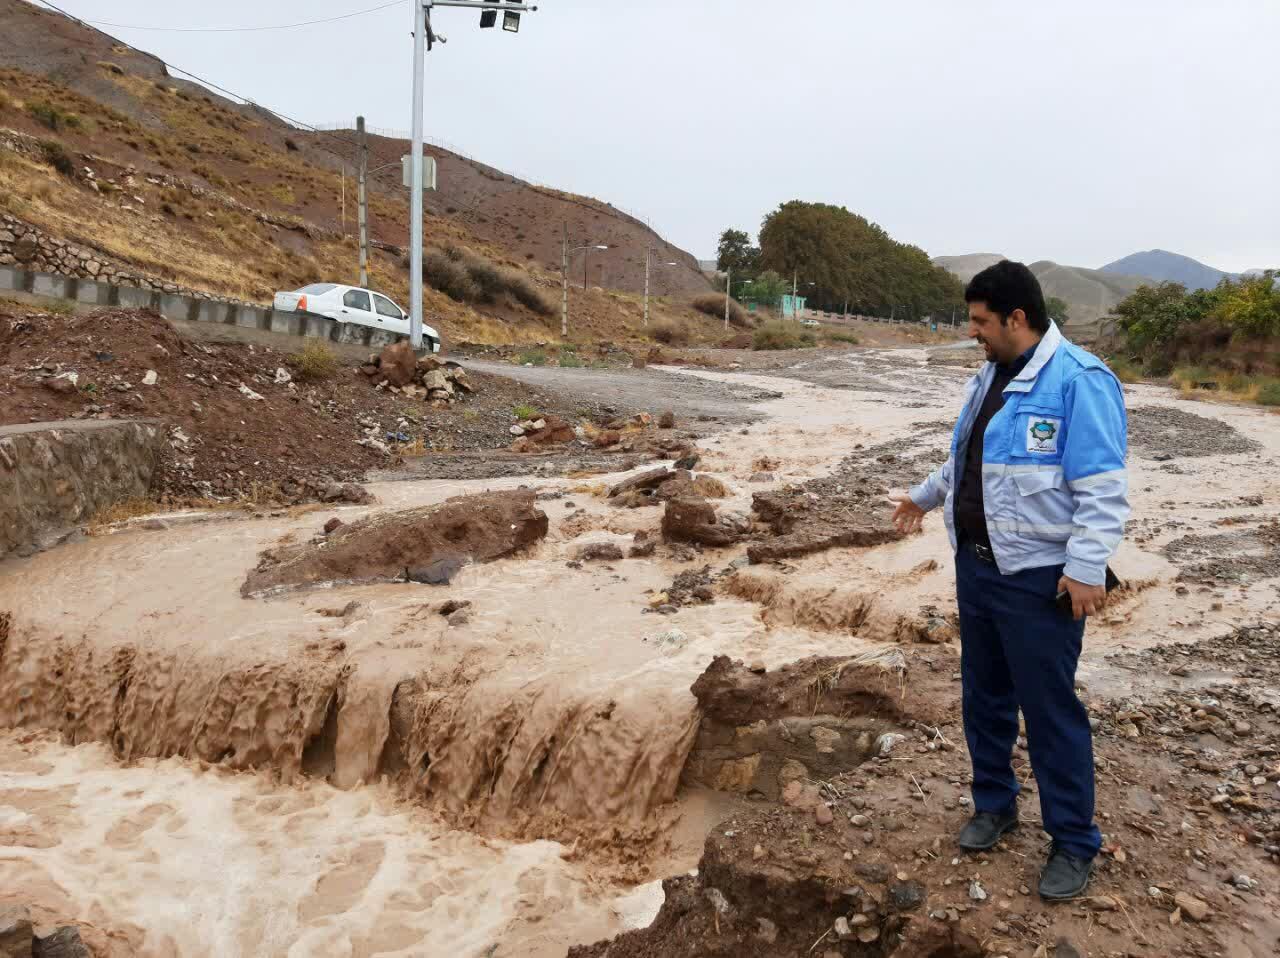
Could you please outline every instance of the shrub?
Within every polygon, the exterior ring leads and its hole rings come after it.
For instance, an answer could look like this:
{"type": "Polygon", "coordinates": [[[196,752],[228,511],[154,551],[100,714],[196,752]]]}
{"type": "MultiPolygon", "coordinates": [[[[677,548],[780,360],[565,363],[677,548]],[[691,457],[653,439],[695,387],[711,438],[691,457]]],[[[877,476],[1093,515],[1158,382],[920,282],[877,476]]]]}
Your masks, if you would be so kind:
{"type": "Polygon", "coordinates": [[[423,258],[424,277],[428,284],[459,302],[475,304],[492,304],[505,297],[541,315],[551,315],[553,307],[523,274],[501,269],[482,257],[454,244],[448,244],[440,248],[428,251],[423,258]]]}
{"type": "Polygon", "coordinates": [[[842,343],[852,345],[857,345],[860,341],[858,337],[851,333],[840,331],[833,331],[825,334],[826,339],[832,342],[842,343]]]}
{"type": "Polygon", "coordinates": [[[291,357],[291,364],[295,371],[296,378],[305,382],[316,382],[331,378],[338,370],[338,360],[330,348],[319,341],[311,341],[291,357]]]}
{"type": "Polygon", "coordinates": [[[40,146],[44,160],[59,173],[70,178],[75,178],[75,163],[62,145],[55,141],[41,141],[40,146]]]}
{"type": "Polygon", "coordinates": [[[73,129],[79,129],[82,124],[80,118],[74,114],[66,112],[54,105],[42,100],[33,100],[26,104],[26,112],[34,119],[51,130],[56,131],[64,128],[73,129]]]}
{"type": "Polygon", "coordinates": [[[1131,384],[1142,382],[1142,370],[1130,360],[1124,357],[1115,357],[1109,363],[1111,369],[1122,383],[1131,384]]]}
{"type": "Polygon", "coordinates": [[[476,301],[479,292],[470,279],[465,268],[440,251],[433,250],[424,254],[422,266],[424,279],[430,286],[457,301],[467,303],[476,301]]]}
{"type": "Polygon", "coordinates": [[[1257,402],[1262,405],[1269,406],[1280,406],[1280,379],[1276,379],[1264,384],[1260,389],[1257,396],[1257,402]]]}
{"type": "Polygon", "coordinates": [[[514,407],[513,414],[517,419],[523,421],[536,420],[540,418],[541,414],[537,409],[526,404],[522,404],[514,407]]]}
{"type": "MultiPolygon", "coordinates": [[[[707,294],[694,299],[691,305],[697,310],[717,319],[724,320],[726,296],[717,294],[707,294]]],[[[729,316],[730,324],[742,328],[749,328],[750,322],[747,312],[735,301],[731,299],[729,307],[729,316]]]]}
{"type": "Polygon", "coordinates": [[[757,329],[753,335],[752,348],[756,350],[777,350],[792,349],[815,346],[814,335],[796,328],[796,324],[772,321],[757,329]]]}
{"type": "Polygon", "coordinates": [[[565,368],[580,368],[584,366],[582,359],[576,354],[576,347],[567,344],[561,346],[560,349],[558,362],[560,367],[565,368]]]}
{"type": "Polygon", "coordinates": [[[520,365],[526,365],[541,366],[546,364],[547,360],[546,353],[540,348],[534,348],[523,351],[517,355],[516,360],[520,365]]]}
{"type": "Polygon", "coordinates": [[[649,332],[650,337],[656,341],[664,344],[677,346],[688,344],[689,336],[687,329],[671,320],[665,319],[653,323],[650,327],[649,332]]]}
{"type": "Polygon", "coordinates": [[[12,108],[13,102],[7,93],[2,89],[0,89],[0,112],[5,112],[12,108]]]}
{"type": "Polygon", "coordinates": [[[288,152],[297,152],[299,148],[298,144],[291,138],[286,138],[284,142],[288,152]]]}

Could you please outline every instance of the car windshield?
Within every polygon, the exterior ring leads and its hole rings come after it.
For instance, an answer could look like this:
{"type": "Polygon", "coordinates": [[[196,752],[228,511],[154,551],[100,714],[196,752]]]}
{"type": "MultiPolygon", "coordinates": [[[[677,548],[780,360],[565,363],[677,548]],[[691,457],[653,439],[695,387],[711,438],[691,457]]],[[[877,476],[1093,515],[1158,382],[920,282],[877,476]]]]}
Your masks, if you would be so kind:
{"type": "Polygon", "coordinates": [[[317,283],[309,285],[295,291],[300,294],[317,295],[322,295],[336,288],[336,284],[317,283]]]}

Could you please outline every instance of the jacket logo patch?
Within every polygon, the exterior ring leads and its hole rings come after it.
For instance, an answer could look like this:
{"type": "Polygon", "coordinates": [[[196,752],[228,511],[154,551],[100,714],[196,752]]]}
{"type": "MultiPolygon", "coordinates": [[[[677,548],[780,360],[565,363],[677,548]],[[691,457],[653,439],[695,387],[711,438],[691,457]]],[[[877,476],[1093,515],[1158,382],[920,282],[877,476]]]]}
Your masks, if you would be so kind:
{"type": "Polygon", "coordinates": [[[1033,454],[1056,454],[1058,450],[1058,438],[1062,423],[1060,419],[1045,418],[1032,416],[1028,422],[1026,448],[1027,452],[1033,454]]]}

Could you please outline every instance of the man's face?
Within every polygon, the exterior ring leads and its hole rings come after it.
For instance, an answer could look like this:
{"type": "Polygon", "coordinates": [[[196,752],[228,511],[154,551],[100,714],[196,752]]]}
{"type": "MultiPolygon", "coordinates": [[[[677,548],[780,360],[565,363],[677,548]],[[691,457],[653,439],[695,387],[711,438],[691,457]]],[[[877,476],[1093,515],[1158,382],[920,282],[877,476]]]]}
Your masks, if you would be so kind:
{"type": "Polygon", "coordinates": [[[969,336],[983,346],[988,361],[1001,362],[1012,362],[1020,353],[1014,342],[1015,334],[1014,330],[1016,319],[1022,312],[1017,311],[1003,322],[998,314],[991,311],[984,302],[969,303],[969,336]]]}

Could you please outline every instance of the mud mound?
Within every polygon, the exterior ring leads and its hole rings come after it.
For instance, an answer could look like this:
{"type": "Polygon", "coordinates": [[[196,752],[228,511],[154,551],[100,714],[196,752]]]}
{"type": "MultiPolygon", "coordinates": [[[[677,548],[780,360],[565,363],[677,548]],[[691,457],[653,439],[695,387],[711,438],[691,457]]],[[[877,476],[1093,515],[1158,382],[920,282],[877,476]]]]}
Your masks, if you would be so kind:
{"type": "Polygon", "coordinates": [[[547,536],[549,517],[535,506],[535,492],[524,489],[457,497],[438,505],[411,510],[379,514],[340,528],[327,538],[265,552],[257,568],[248,577],[241,590],[244,596],[260,595],[273,590],[329,583],[415,581],[442,585],[465,562],[487,562],[509,556],[547,536]]]}
{"type": "Polygon", "coordinates": [[[1221,420],[1204,417],[1176,408],[1161,406],[1142,406],[1128,410],[1129,441],[1131,446],[1145,458],[1162,460],[1169,459],[1233,455],[1258,451],[1261,447],[1257,441],[1242,435],[1234,428],[1221,420]]]}
{"type": "MultiPolygon", "coordinates": [[[[788,665],[772,673],[718,657],[691,688],[704,715],[684,775],[685,783],[800,804],[816,802],[811,784],[857,766],[885,746],[885,736],[916,702],[906,692],[906,658],[897,649],[886,649],[847,659],[810,659],[788,665]]],[[[927,714],[924,702],[916,713],[927,714]]]]}
{"type": "MultiPolygon", "coordinates": [[[[156,491],[172,499],[252,497],[259,500],[296,501],[312,499],[329,482],[358,480],[370,469],[394,465],[402,439],[432,453],[499,449],[511,443],[512,411],[517,405],[535,403],[542,413],[574,418],[583,410],[605,419],[600,402],[538,390],[499,376],[473,372],[463,376],[470,392],[459,387],[458,370],[453,370],[456,404],[438,408],[430,398],[374,389],[355,367],[338,366],[328,377],[304,383],[296,356],[260,346],[198,343],[183,339],[167,321],[148,311],[106,309],[64,317],[0,306],[0,425],[66,419],[154,419],[164,424],[168,434],[156,491]]],[[[434,457],[409,460],[429,474],[434,457]]]]}
{"type": "Polygon", "coordinates": [[[871,547],[900,538],[890,520],[891,512],[883,499],[890,490],[916,484],[946,458],[946,446],[941,434],[946,425],[930,424],[915,427],[917,436],[853,451],[830,476],[774,491],[755,494],[752,507],[772,535],[749,546],[748,556],[754,564],[796,557],[838,547],[871,547]]]}

